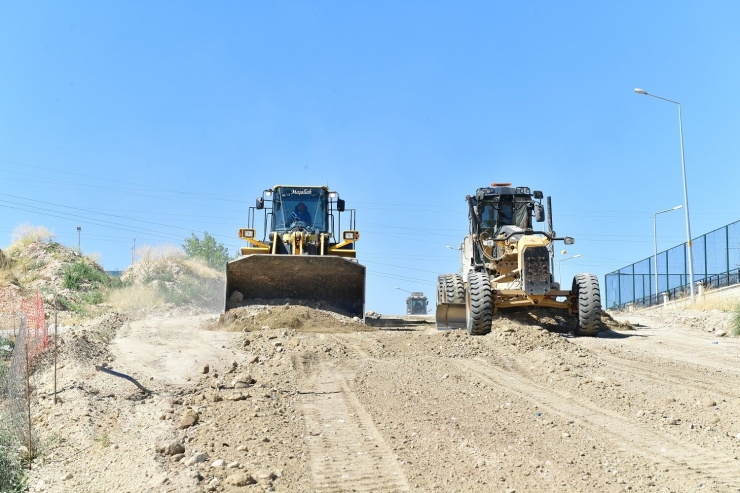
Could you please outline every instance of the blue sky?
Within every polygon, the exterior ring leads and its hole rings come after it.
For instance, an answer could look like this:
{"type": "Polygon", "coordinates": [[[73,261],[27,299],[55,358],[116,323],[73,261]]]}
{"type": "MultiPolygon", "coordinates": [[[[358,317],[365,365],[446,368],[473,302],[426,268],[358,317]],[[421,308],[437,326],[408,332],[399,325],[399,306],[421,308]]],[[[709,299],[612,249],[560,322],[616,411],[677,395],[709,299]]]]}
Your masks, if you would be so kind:
{"type": "MultiPolygon", "coordinates": [[[[236,252],[236,230],[246,225],[246,211],[262,190],[278,183],[329,184],[357,211],[360,231],[359,258],[369,268],[367,308],[387,313],[404,311],[406,294],[393,287],[433,294],[437,274],[459,269],[457,247],[468,227],[464,196],[493,181],[508,181],[552,194],[556,232],[577,238],[566,254],[583,256],[562,264],[564,280],[579,272],[605,273],[653,254],[652,213],[683,203],[676,106],[632,92],[635,87],[682,102],[692,230],[694,237],[740,218],[736,193],[740,147],[740,73],[738,60],[740,3],[734,2],[236,2],[162,2],[5,2],[0,5],[0,227],[0,246],[9,244],[12,228],[26,222],[53,228],[62,243],[77,244],[76,226],[81,224],[83,253],[98,252],[108,270],[129,266],[134,236],[140,244],[181,243],[184,237],[207,230],[236,252]]],[[[684,217],[680,211],[659,217],[659,249],[685,241],[684,217]]]]}

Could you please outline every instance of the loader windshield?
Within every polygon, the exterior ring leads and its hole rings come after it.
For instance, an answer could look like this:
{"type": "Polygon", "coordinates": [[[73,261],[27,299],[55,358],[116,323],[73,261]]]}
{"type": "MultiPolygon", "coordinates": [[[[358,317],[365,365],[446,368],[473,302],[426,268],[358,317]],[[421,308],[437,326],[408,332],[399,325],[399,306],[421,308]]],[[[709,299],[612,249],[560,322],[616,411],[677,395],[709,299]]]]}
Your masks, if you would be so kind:
{"type": "Polygon", "coordinates": [[[528,205],[530,201],[529,197],[501,196],[500,200],[496,202],[484,202],[480,204],[481,218],[481,230],[487,232],[491,235],[495,235],[499,228],[503,226],[516,226],[524,229],[531,227],[531,223],[528,205]]]}
{"type": "Polygon", "coordinates": [[[297,227],[301,227],[312,230],[326,231],[327,213],[327,191],[322,188],[298,187],[277,187],[273,201],[273,231],[285,231],[297,227]]]}

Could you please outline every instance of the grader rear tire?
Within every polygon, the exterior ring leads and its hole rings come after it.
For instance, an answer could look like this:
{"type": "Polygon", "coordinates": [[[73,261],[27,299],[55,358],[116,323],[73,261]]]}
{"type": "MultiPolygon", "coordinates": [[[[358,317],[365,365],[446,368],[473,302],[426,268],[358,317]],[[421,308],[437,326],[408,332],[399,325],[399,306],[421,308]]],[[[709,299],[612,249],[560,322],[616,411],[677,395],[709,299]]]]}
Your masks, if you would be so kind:
{"type": "Polygon", "coordinates": [[[577,336],[596,337],[601,325],[601,312],[600,291],[598,278],[592,274],[579,274],[574,277],[572,288],[572,292],[576,294],[576,300],[578,311],[575,332],[577,336]]]}
{"type": "Polygon", "coordinates": [[[493,312],[493,301],[490,280],[486,274],[477,272],[469,274],[468,285],[466,292],[466,326],[469,335],[485,335],[491,331],[493,312]]]}
{"type": "Polygon", "coordinates": [[[438,277],[437,290],[437,304],[447,303],[448,304],[461,304],[465,303],[465,289],[462,277],[460,274],[443,274],[438,277]]]}

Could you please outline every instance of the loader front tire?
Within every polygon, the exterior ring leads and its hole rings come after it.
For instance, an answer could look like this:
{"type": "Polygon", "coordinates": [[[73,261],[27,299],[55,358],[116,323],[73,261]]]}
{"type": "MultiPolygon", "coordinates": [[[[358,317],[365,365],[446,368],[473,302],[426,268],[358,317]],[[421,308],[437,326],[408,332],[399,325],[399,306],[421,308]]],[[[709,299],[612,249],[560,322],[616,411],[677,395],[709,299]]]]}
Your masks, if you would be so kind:
{"type": "Polygon", "coordinates": [[[447,303],[450,304],[461,304],[465,303],[465,289],[462,277],[460,274],[443,274],[438,277],[437,290],[437,304],[447,303]]]}
{"type": "Polygon", "coordinates": [[[598,278],[592,274],[579,274],[574,277],[572,287],[572,291],[578,312],[575,330],[575,334],[579,336],[596,337],[601,325],[601,312],[600,291],[598,278]]]}
{"type": "Polygon", "coordinates": [[[466,326],[469,335],[484,335],[490,332],[492,323],[493,311],[493,300],[490,281],[488,276],[484,273],[473,272],[469,274],[466,295],[466,326]]]}

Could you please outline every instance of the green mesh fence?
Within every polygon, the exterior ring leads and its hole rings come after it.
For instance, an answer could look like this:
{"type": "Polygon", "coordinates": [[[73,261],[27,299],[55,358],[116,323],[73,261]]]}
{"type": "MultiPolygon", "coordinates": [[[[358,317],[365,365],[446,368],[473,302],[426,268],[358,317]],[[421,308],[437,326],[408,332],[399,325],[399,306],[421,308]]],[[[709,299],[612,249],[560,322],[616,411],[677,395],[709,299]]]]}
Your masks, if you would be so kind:
{"type": "MultiPolygon", "coordinates": [[[[621,308],[627,305],[648,306],[663,302],[663,293],[672,300],[689,294],[689,277],[687,243],[683,243],[672,248],[607,274],[605,278],[603,294],[606,308],[621,308]]],[[[692,245],[694,282],[707,288],[719,288],[740,283],[740,220],[694,239],[692,245]]]]}

